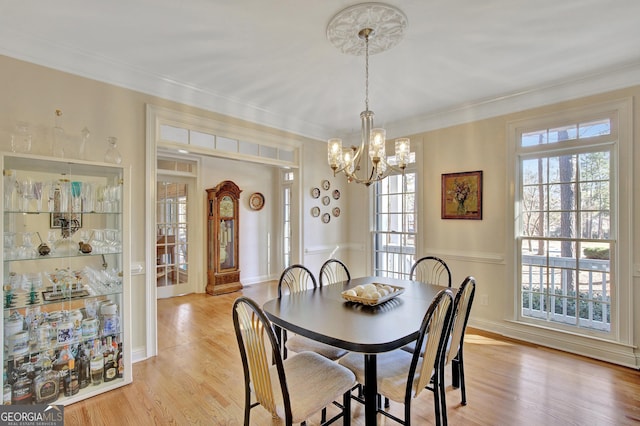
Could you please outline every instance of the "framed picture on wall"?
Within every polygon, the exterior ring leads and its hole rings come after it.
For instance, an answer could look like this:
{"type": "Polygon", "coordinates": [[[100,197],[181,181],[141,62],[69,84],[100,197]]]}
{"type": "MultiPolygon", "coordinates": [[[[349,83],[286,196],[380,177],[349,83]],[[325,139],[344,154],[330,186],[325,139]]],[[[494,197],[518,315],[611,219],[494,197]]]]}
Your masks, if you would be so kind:
{"type": "Polygon", "coordinates": [[[441,219],[463,219],[482,220],[482,171],[472,171],[470,172],[465,172],[442,174],[441,183],[441,219]]]}

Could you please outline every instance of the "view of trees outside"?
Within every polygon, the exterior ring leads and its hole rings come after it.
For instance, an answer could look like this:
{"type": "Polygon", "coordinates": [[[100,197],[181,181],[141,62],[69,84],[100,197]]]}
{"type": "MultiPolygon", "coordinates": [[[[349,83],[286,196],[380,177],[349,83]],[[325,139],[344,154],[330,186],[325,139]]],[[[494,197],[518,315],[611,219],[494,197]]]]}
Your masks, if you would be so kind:
{"type": "Polygon", "coordinates": [[[610,148],[594,145],[592,150],[585,152],[584,148],[566,149],[562,143],[610,134],[609,119],[528,133],[522,136],[522,146],[541,146],[540,153],[521,159],[521,195],[520,200],[522,315],[597,330],[610,331],[611,283],[610,265],[612,254],[610,199],[611,161],[610,148]]]}
{"type": "Polygon", "coordinates": [[[392,175],[376,184],[375,192],[374,268],[375,276],[381,276],[399,278],[408,278],[412,266],[415,259],[415,235],[417,231],[415,220],[415,193],[416,173],[406,171],[404,175],[392,175]]]}

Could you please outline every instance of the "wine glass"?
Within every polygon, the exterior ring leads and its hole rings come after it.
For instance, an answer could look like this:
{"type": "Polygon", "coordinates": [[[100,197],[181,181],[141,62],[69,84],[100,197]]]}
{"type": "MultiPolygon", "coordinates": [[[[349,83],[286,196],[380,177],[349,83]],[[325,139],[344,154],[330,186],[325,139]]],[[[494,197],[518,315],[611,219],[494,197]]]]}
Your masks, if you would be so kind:
{"type": "Polygon", "coordinates": [[[16,232],[4,232],[4,239],[3,243],[4,251],[4,256],[5,260],[15,258],[17,249],[16,244],[16,232]]]}
{"type": "Polygon", "coordinates": [[[20,212],[28,211],[29,201],[29,197],[32,196],[32,190],[31,183],[30,179],[21,180],[17,181],[16,188],[16,192],[18,196],[19,210],[20,212]]]}
{"type": "Polygon", "coordinates": [[[95,208],[94,205],[94,185],[88,182],[82,183],[81,199],[82,197],[82,208],[84,212],[93,212],[95,208]]]}
{"type": "Polygon", "coordinates": [[[33,197],[35,198],[36,202],[37,211],[41,213],[42,207],[42,200],[44,184],[43,182],[34,182],[32,187],[33,191],[33,197]]]}
{"type": "Polygon", "coordinates": [[[19,258],[23,259],[36,258],[36,251],[33,242],[33,232],[23,232],[23,241],[22,246],[19,247],[19,258]]]}
{"type": "Polygon", "coordinates": [[[3,172],[4,198],[4,210],[8,211],[12,210],[13,206],[13,194],[16,187],[16,175],[15,170],[5,169],[3,172]]]}
{"type": "Polygon", "coordinates": [[[82,192],[82,182],[77,181],[73,181],[71,184],[72,206],[72,212],[80,212],[82,208],[82,200],[81,196],[82,192]]]}
{"type": "Polygon", "coordinates": [[[28,178],[21,182],[23,186],[24,207],[24,211],[31,211],[31,201],[35,199],[35,194],[33,184],[34,186],[34,182],[30,179],[32,178],[28,178]]]}

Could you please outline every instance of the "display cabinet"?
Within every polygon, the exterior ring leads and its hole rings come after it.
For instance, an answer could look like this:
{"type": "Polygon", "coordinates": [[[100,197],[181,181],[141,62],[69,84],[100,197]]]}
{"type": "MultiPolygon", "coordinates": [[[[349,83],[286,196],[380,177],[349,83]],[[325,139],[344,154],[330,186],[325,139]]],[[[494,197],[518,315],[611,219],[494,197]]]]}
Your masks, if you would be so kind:
{"type": "Polygon", "coordinates": [[[242,288],[240,281],[239,256],[239,199],[241,191],[235,183],[227,180],[220,183],[215,188],[207,189],[208,216],[207,233],[207,283],[206,290],[208,294],[214,295],[236,291],[242,288]]]}
{"type": "Polygon", "coordinates": [[[30,155],[2,153],[3,183],[2,203],[3,221],[2,275],[3,279],[3,311],[2,353],[4,404],[69,404],[121,386],[131,382],[129,223],[128,202],[129,169],[118,165],[59,159],[30,155]]]}

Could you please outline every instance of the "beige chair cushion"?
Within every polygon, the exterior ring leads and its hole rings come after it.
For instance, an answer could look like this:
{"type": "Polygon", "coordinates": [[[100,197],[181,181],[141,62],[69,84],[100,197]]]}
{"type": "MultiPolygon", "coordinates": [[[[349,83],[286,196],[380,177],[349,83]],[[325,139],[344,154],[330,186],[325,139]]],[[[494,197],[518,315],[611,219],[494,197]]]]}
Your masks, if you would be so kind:
{"type": "MultiPolygon", "coordinates": [[[[350,390],[356,383],[355,375],[348,369],[322,356],[312,352],[301,352],[290,357],[284,361],[285,374],[291,401],[293,423],[300,423],[330,404],[339,396],[350,390]]],[[[270,369],[271,380],[273,384],[274,396],[278,416],[284,420],[285,413],[281,390],[276,369],[273,365],[270,369]]]]}
{"type": "MultiPolygon", "coordinates": [[[[409,374],[409,370],[413,355],[401,349],[390,352],[382,353],[377,355],[377,379],[378,393],[394,401],[404,403],[407,379],[409,374]]],[[[350,353],[337,362],[355,373],[358,383],[364,384],[364,354],[350,353]]],[[[420,358],[414,378],[414,383],[419,380],[422,358],[420,358]]],[[[415,397],[415,389],[411,394],[415,397]]]]}
{"type": "Polygon", "coordinates": [[[288,350],[298,353],[306,351],[315,352],[329,359],[334,361],[347,354],[346,350],[341,349],[298,335],[293,335],[287,339],[286,346],[288,350]]]}

